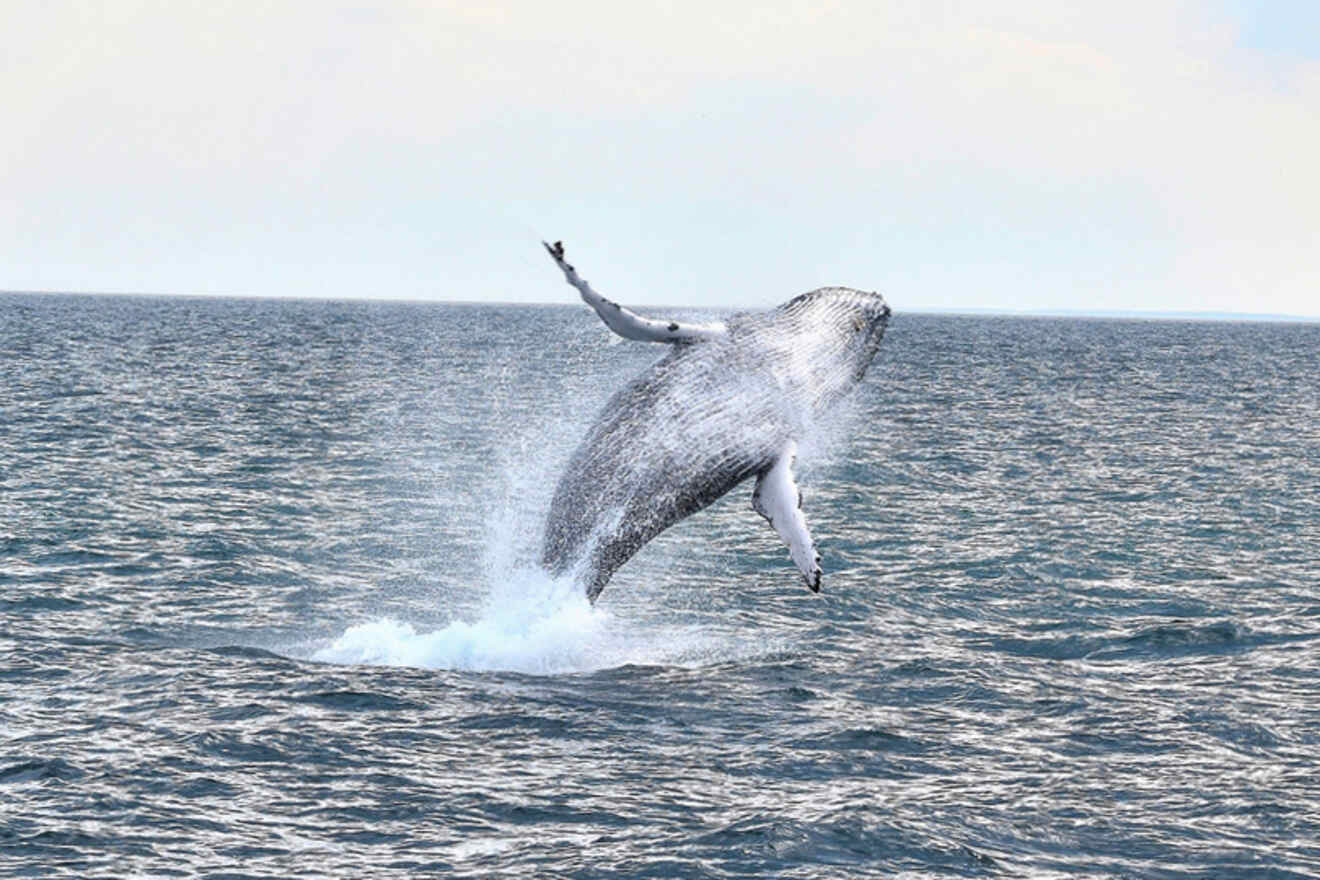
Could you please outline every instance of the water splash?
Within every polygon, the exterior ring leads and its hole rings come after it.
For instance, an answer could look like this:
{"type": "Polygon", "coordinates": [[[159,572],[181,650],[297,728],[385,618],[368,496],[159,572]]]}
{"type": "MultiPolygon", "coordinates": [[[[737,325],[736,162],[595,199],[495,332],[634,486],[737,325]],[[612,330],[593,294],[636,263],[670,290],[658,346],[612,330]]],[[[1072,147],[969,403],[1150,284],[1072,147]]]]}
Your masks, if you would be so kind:
{"type": "Polygon", "coordinates": [[[766,652],[766,642],[745,640],[732,633],[696,626],[628,622],[590,604],[580,586],[567,579],[554,579],[540,570],[527,570],[493,589],[480,615],[473,621],[454,620],[438,630],[420,633],[413,624],[386,618],[351,626],[338,639],[314,652],[310,659],[323,662],[476,671],[503,671],[545,675],[589,672],[632,664],[696,666],[766,652]]]}
{"type": "MultiPolygon", "coordinates": [[[[535,564],[551,487],[570,449],[560,432],[552,432],[553,454],[541,457],[530,454],[527,441],[516,437],[501,448],[495,483],[482,490],[488,501],[481,561],[476,585],[487,593],[477,612],[448,622],[439,629],[421,630],[414,623],[386,617],[348,626],[338,638],[310,653],[310,659],[329,663],[552,675],[591,672],[628,665],[694,667],[764,656],[788,650],[782,639],[736,624],[693,623],[691,616],[676,620],[651,615],[638,618],[618,617],[588,602],[579,576],[554,577],[535,564]]],[[[801,461],[808,474],[835,464],[855,419],[855,406],[849,402],[803,427],[801,461]]],[[[633,584],[632,590],[663,589],[660,585],[633,584]]],[[[607,532],[617,525],[606,519],[596,526],[607,532]]]]}
{"type": "MultiPolygon", "coordinates": [[[[562,413],[545,414],[546,423],[526,428],[519,436],[500,438],[488,483],[480,488],[485,531],[474,587],[487,593],[478,611],[458,614],[438,629],[421,629],[410,621],[384,618],[348,626],[340,636],[309,655],[320,662],[551,675],[589,672],[629,665],[693,667],[746,659],[785,651],[783,641],[735,623],[694,623],[690,615],[673,620],[651,609],[638,618],[618,617],[586,600],[581,577],[553,577],[537,565],[545,519],[559,475],[586,428],[587,401],[602,397],[599,382],[584,382],[571,418],[562,413]]],[[[828,460],[838,446],[842,418],[829,417],[805,425],[803,433],[809,460],[828,460]]],[[[617,525],[603,518],[596,528],[609,532],[617,525]]],[[[633,590],[662,589],[661,585],[633,584],[633,590]]]]}
{"type": "Polygon", "coordinates": [[[456,620],[433,632],[419,632],[412,624],[384,618],[350,627],[337,640],[313,654],[315,660],[347,664],[399,665],[447,669],[492,670],[551,673],[588,668],[591,643],[602,634],[608,615],[593,609],[579,589],[570,584],[556,582],[531,571],[518,596],[510,586],[502,590],[504,602],[493,592],[480,616],[472,622],[456,620]]]}

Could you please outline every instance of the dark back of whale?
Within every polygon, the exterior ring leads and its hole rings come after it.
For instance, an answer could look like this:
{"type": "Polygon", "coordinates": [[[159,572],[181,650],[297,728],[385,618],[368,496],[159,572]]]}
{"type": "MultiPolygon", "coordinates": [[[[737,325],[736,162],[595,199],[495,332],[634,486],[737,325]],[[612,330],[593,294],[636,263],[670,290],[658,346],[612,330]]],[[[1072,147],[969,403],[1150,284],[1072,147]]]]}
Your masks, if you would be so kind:
{"type": "Polygon", "coordinates": [[[750,384],[705,345],[679,347],[612,397],[602,415],[575,452],[556,489],[546,527],[541,563],[558,576],[577,569],[593,602],[617,568],[664,529],[716,501],[739,483],[767,468],[785,434],[772,396],[750,384]]]}

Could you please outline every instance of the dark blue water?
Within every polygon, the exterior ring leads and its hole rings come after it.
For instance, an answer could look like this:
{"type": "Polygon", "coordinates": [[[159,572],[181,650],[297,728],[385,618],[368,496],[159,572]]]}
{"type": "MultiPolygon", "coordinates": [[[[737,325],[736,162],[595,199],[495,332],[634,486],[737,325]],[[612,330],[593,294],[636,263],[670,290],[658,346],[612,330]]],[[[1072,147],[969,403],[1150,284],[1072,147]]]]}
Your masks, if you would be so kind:
{"type": "Polygon", "coordinates": [[[877,362],[851,406],[804,450],[804,506],[824,556],[824,593],[812,597],[742,489],[662,536],[616,574],[596,610],[528,567],[557,473],[601,403],[661,352],[645,344],[615,343],[587,309],[0,295],[0,875],[42,877],[841,877],[870,876],[1317,877],[1320,866],[1320,326],[895,316],[877,362]]]}

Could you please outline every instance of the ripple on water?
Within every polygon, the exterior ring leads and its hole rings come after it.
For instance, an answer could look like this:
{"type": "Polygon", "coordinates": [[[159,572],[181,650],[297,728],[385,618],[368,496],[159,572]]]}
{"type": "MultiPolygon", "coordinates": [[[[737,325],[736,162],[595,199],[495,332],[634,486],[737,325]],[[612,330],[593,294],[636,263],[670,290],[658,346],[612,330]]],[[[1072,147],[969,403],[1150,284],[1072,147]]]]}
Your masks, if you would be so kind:
{"type": "Polygon", "coordinates": [[[0,295],[0,732],[0,873],[42,877],[538,876],[585,877],[1120,876],[1174,878],[1320,876],[1316,555],[1320,482],[1320,329],[1299,327],[895,315],[879,360],[830,450],[804,450],[803,502],[825,559],[825,593],[807,595],[773,533],[748,510],[748,486],[668,531],[620,571],[597,607],[516,573],[535,558],[542,516],[561,466],[608,395],[659,355],[652,347],[601,344],[604,332],[578,309],[0,295]]]}

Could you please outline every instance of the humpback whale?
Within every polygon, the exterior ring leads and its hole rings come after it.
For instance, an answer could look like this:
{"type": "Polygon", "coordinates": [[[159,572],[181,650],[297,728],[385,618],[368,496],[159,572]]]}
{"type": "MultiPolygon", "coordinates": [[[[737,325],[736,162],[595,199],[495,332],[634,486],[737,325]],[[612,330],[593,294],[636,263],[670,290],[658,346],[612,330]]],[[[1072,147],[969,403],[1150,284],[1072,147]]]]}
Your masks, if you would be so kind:
{"type": "Polygon", "coordinates": [[[820,591],[822,571],[793,471],[799,442],[812,426],[862,379],[883,337],[891,310],[880,294],[830,286],[802,294],[767,312],[736,314],[721,322],[696,324],[646,318],[598,294],[566,260],[562,243],[543,244],[566,278],[611,330],[627,339],[671,344],[669,352],[610,399],[570,460],[556,487],[545,526],[540,563],[555,576],[574,575],[593,604],[615,571],[661,531],[709,505],[746,480],[756,478],[751,504],[788,546],[790,556],[811,591],[820,591]]]}

